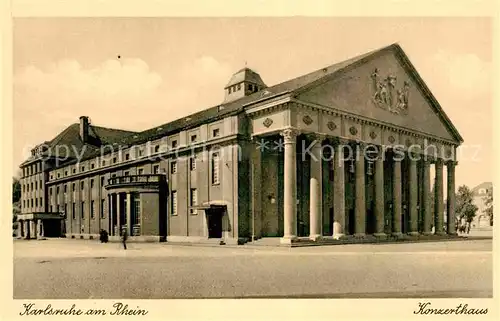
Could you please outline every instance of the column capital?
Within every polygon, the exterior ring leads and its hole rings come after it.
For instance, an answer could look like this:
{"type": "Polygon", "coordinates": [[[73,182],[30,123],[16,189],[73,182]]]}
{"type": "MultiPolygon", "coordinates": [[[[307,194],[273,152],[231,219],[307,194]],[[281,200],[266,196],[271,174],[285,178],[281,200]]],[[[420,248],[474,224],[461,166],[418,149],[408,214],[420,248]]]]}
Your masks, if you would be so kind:
{"type": "Polygon", "coordinates": [[[447,161],[446,164],[448,167],[453,166],[453,167],[458,165],[458,162],[457,161],[449,160],[451,161],[447,161]]]}
{"type": "Polygon", "coordinates": [[[283,136],[285,144],[286,143],[295,143],[296,141],[297,136],[300,134],[300,131],[294,128],[287,128],[280,132],[280,135],[283,136]]]}

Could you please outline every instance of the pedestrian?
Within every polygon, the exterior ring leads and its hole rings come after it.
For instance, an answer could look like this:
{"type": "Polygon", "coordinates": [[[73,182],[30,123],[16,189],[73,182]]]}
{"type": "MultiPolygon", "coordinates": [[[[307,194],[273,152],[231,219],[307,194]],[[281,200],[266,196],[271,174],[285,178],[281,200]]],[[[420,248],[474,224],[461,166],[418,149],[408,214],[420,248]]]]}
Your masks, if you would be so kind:
{"type": "Polygon", "coordinates": [[[122,233],[122,240],[123,246],[126,251],[127,248],[126,243],[128,235],[127,234],[127,229],[125,228],[123,228],[122,233]]]}

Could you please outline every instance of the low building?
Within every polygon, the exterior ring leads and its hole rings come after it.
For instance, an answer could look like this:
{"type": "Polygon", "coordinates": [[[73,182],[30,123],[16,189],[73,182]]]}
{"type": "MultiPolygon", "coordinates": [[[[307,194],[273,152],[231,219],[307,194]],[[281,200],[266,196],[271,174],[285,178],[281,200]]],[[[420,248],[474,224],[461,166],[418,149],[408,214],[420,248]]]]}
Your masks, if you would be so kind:
{"type": "MultiPolygon", "coordinates": [[[[436,234],[455,234],[454,220],[443,229],[444,216],[431,213],[444,213],[443,190],[454,191],[455,150],[463,140],[399,45],[395,44],[321,69],[277,85],[267,86],[258,73],[246,67],[233,75],[225,88],[225,98],[222,104],[139,133],[94,126],[85,115],[53,139],[35,148],[31,157],[22,163],[22,213],[19,217],[24,238],[64,235],[77,238],[96,238],[101,229],[108,231],[113,239],[125,228],[134,239],[166,241],[193,241],[214,238],[230,243],[265,237],[279,237],[283,243],[293,243],[299,236],[316,240],[325,237],[339,238],[349,234],[361,238],[369,234],[377,237],[430,234],[433,225],[437,226],[436,234]],[[429,202],[431,165],[435,167],[435,205],[429,202]],[[448,184],[443,186],[443,166],[447,166],[448,184]]],[[[454,199],[447,203],[447,214],[454,216],[454,199]]]]}
{"type": "Polygon", "coordinates": [[[477,186],[472,189],[473,197],[473,204],[477,206],[478,210],[476,215],[471,223],[471,228],[481,228],[490,227],[490,217],[485,212],[486,208],[485,199],[488,193],[492,191],[493,186],[492,182],[483,182],[477,186]]]}

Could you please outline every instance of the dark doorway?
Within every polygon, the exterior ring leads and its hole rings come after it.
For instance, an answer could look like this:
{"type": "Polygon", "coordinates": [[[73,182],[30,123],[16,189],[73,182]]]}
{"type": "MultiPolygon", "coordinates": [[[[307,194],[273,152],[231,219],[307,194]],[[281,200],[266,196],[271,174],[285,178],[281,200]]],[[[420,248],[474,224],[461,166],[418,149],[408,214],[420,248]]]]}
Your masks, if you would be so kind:
{"type": "Polygon", "coordinates": [[[211,209],[206,209],[206,213],[208,232],[208,237],[211,238],[222,238],[222,220],[224,212],[224,208],[209,208],[211,209]]]}
{"type": "Polygon", "coordinates": [[[349,209],[348,216],[348,233],[349,235],[353,235],[355,232],[355,213],[354,209],[349,209]]]}

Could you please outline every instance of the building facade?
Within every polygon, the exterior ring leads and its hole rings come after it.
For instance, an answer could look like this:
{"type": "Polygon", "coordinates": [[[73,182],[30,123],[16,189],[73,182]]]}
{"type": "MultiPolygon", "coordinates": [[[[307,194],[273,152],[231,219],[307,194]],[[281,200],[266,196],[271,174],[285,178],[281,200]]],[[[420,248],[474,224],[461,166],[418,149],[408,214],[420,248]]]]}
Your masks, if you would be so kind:
{"type": "Polygon", "coordinates": [[[492,182],[483,182],[477,186],[472,189],[473,197],[473,204],[478,207],[477,215],[476,215],[471,223],[473,228],[486,228],[490,227],[490,217],[485,212],[486,208],[485,199],[487,197],[488,193],[492,192],[493,186],[492,182]]]}
{"type": "Polygon", "coordinates": [[[94,126],[85,115],[55,138],[35,148],[31,157],[22,164],[22,213],[19,217],[23,238],[64,235],[76,238],[95,238],[101,229],[107,230],[113,239],[125,228],[134,239],[165,241],[194,241],[214,238],[233,243],[266,237],[279,237],[282,243],[291,244],[301,237],[312,239],[374,236],[379,237],[430,234],[434,225],[435,234],[456,234],[454,219],[448,219],[445,227],[443,213],[443,190],[448,189],[447,215],[454,218],[454,193],[455,151],[463,140],[399,45],[395,44],[273,86],[267,86],[256,72],[245,68],[234,74],[225,88],[225,100],[219,105],[143,132],[131,132],[94,126]],[[431,166],[435,168],[435,205],[429,202],[431,166]],[[444,169],[449,183],[443,185],[444,169]]]}

